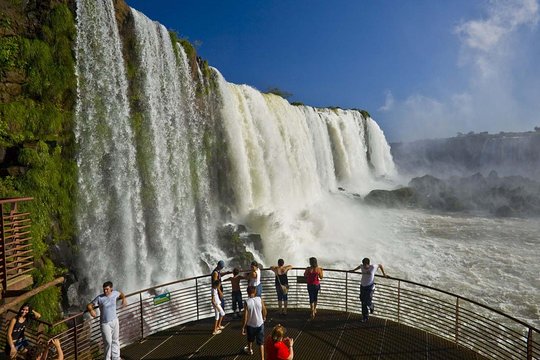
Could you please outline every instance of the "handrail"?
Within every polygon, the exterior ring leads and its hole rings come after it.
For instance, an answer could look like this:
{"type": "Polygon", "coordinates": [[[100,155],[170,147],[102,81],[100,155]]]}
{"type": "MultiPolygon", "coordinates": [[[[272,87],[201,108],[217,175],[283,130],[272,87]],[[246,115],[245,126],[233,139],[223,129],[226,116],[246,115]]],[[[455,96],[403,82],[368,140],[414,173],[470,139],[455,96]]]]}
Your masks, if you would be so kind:
{"type": "MultiPolygon", "coordinates": [[[[519,358],[528,360],[540,357],[540,330],[522,321],[476,301],[433,287],[394,277],[384,277],[377,275],[375,298],[377,309],[377,316],[425,331],[447,339],[490,358],[499,359],[519,358]]],[[[213,313],[209,300],[210,274],[168,282],[127,294],[128,306],[119,310],[122,346],[130,344],[162,330],[191,321],[211,317],[213,313]],[[165,288],[169,293],[167,302],[157,304],[155,295],[165,288]]],[[[85,311],[52,324],[51,329],[63,324],[69,329],[54,336],[61,339],[67,359],[77,359],[84,354],[96,355],[101,352],[101,340],[98,319],[85,319],[85,311]]],[[[327,269],[319,299],[319,307],[359,313],[361,308],[358,293],[361,273],[348,270],[327,269]]],[[[294,268],[289,271],[289,308],[309,308],[307,293],[296,277],[303,275],[304,268],[294,268]]],[[[273,307],[277,305],[274,288],[274,274],[267,272],[268,268],[262,272],[263,295],[268,306],[273,307]]],[[[227,300],[231,292],[231,282],[224,282],[224,294],[227,300]]],[[[224,271],[223,276],[230,274],[224,271]]],[[[225,309],[229,310],[230,302],[225,309]]]]}
{"type": "MultiPolygon", "coordinates": [[[[502,312],[489,306],[445,290],[416,282],[396,277],[390,276],[385,277],[376,273],[374,277],[381,278],[386,278],[392,280],[417,286],[434,291],[460,299],[464,300],[470,303],[481,307],[492,312],[496,313],[524,326],[532,329],[533,331],[540,332],[540,330],[523,321],[502,312]]],[[[212,275],[210,274],[206,274],[188,278],[177,280],[154,286],[126,294],[126,297],[130,297],[161,288],[186,282],[197,279],[205,278],[212,275]]],[[[79,316],[83,316],[87,311],[86,310],[59,321],[54,324],[55,326],[61,323],[79,316]]],[[[354,272],[350,270],[330,269],[325,269],[324,272],[347,273],[352,273],[361,274],[358,272],[354,272]]],[[[226,272],[222,272],[222,276],[232,274],[231,270],[226,272]]],[[[295,267],[290,270],[304,270],[304,268],[299,267],[295,267]]],[[[271,268],[262,268],[261,271],[271,271],[271,268]]],[[[240,270],[240,273],[247,272],[250,270],[240,270]]]]}

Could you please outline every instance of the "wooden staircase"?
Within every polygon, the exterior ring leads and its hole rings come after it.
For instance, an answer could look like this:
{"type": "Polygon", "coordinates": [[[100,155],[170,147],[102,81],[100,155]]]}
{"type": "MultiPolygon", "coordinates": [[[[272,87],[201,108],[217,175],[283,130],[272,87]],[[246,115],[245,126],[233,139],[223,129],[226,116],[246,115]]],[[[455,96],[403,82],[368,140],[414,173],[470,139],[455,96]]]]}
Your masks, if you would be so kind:
{"type": "Polygon", "coordinates": [[[33,284],[31,273],[34,267],[34,260],[31,242],[31,220],[29,212],[20,211],[20,203],[34,200],[28,197],[26,198],[20,198],[0,199],[0,280],[1,296],[4,301],[9,301],[8,298],[20,295],[26,291],[25,289],[33,284]]]}

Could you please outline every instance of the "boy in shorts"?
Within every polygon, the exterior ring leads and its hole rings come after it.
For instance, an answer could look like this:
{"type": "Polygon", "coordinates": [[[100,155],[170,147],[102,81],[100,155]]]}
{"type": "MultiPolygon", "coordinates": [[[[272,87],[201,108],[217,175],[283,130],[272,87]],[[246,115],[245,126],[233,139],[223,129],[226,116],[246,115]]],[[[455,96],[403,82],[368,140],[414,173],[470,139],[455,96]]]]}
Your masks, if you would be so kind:
{"type": "Polygon", "coordinates": [[[244,311],[244,317],[243,321],[242,334],[247,336],[248,345],[244,348],[244,352],[248,354],[253,354],[253,342],[256,341],[260,348],[261,359],[264,360],[264,322],[266,318],[267,312],[264,302],[261,297],[256,296],[258,290],[253,286],[248,286],[247,290],[248,298],[245,302],[244,311]]]}

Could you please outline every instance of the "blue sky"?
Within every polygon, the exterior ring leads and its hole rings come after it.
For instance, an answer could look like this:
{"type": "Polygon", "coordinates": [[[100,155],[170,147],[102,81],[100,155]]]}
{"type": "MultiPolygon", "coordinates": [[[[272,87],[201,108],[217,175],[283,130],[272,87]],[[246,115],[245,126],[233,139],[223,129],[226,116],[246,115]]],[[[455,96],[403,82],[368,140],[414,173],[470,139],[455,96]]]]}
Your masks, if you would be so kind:
{"type": "Polygon", "coordinates": [[[177,0],[126,0],[129,5],[196,44],[199,54],[220,71],[229,82],[250,85],[262,91],[275,86],[294,95],[288,100],[319,107],[333,106],[366,109],[383,129],[389,141],[406,141],[424,138],[446,137],[469,132],[529,131],[540,124],[540,65],[539,0],[296,0],[292,1],[218,0],[181,1],[177,0]]]}

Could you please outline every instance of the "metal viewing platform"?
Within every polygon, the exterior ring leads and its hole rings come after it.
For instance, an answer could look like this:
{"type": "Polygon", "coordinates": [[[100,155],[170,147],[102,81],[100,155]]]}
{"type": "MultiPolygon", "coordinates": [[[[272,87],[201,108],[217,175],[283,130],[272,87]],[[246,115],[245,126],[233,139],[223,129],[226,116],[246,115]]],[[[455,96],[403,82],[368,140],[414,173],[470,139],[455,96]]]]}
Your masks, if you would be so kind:
{"type": "MultiPolygon", "coordinates": [[[[451,293],[401,279],[376,277],[375,312],[366,323],[361,323],[359,292],[360,274],[347,271],[326,269],[319,297],[317,318],[308,321],[309,311],[308,294],[302,280],[303,268],[289,271],[289,314],[283,317],[278,314],[273,272],[262,270],[263,298],[269,309],[265,330],[268,335],[274,325],[280,323],[288,329],[287,335],[295,339],[295,359],[540,359],[540,331],[525,323],[486,306],[451,293]]],[[[164,284],[127,295],[129,305],[119,310],[122,356],[125,360],[146,359],[246,359],[250,357],[241,353],[247,339],[241,335],[241,321],[231,319],[230,282],[223,282],[227,316],[224,322],[225,330],[219,335],[212,335],[213,311],[211,304],[210,275],[205,275],[164,284]]],[[[47,324],[61,341],[67,359],[92,359],[101,357],[102,345],[98,319],[89,319],[87,314],[81,313],[54,324],[47,324]]]]}

